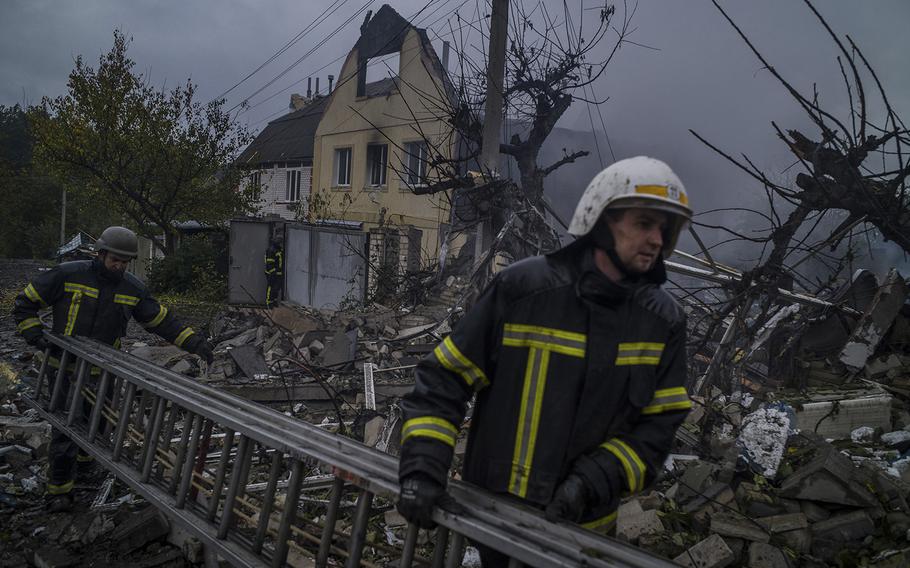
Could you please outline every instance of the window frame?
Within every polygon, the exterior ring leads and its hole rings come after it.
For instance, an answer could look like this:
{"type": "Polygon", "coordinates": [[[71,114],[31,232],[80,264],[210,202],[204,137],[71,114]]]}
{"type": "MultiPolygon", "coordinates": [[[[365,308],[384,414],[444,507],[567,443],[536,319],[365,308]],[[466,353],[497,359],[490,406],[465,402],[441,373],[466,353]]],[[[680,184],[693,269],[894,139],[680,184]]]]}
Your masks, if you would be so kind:
{"type": "Polygon", "coordinates": [[[342,188],[350,188],[352,184],[352,177],[353,147],[348,146],[334,148],[333,159],[333,187],[342,188]],[[346,183],[341,183],[340,176],[341,170],[339,158],[340,154],[347,152],[346,177],[347,175],[346,183]]]}
{"type": "Polygon", "coordinates": [[[426,187],[428,184],[428,161],[429,149],[426,140],[416,140],[404,143],[405,156],[403,161],[404,185],[408,188],[426,187]],[[412,158],[416,160],[417,167],[416,176],[416,182],[411,181],[415,173],[411,163],[412,158]],[[415,146],[419,149],[418,153],[414,154],[410,149],[415,146]]]}
{"type": "Polygon", "coordinates": [[[373,188],[385,188],[388,184],[388,169],[389,165],[388,158],[388,144],[372,143],[374,144],[367,144],[367,186],[373,188]],[[376,165],[375,154],[378,149],[381,157],[381,167],[379,170],[380,179],[379,183],[375,183],[376,165]]]}
{"type": "Polygon", "coordinates": [[[286,169],[285,203],[296,203],[300,201],[301,197],[302,169],[286,169]]]}

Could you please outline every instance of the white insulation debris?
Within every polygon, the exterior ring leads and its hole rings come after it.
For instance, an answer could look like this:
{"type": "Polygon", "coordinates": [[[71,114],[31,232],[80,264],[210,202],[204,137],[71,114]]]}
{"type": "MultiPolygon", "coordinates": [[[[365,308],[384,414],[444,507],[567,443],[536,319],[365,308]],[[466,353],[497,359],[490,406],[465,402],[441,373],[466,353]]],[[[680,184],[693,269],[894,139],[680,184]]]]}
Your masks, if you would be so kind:
{"type": "Polygon", "coordinates": [[[791,424],[791,415],[782,405],[762,406],[744,418],[737,444],[741,449],[743,457],[757,470],[766,477],[771,477],[775,476],[784,454],[791,424]]]}

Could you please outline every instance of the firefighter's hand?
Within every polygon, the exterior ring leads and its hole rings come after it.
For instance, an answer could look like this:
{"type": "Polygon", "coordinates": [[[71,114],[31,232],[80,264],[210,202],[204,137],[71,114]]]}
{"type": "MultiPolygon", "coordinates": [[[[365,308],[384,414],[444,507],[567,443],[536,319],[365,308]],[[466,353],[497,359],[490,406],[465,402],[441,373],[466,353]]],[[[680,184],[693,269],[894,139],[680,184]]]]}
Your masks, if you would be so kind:
{"type": "Polygon", "coordinates": [[[430,529],[437,525],[431,520],[434,507],[445,495],[444,487],[439,484],[428,476],[418,473],[405,478],[401,484],[399,500],[397,506],[399,513],[409,522],[417,524],[421,528],[430,529]]]}
{"type": "Polygon", "coordinates": [[[553,498],[546,508],[545,513],[546,518],[551,521],[563,520],[578,522],[583,514],[590,492],[584,479],[576,474],[570,474],[555,490],[553,498]]]}
{"type": "Polygon", "coordinates": [[[50,343],[46,340],[43,334],[39,334],[27,340],[27,342],[29,345],[40,351],[46,351],[50,347],[50,343]]]}
{"type": "Polygon", "coordinates": [[[211,344],[206,340],[202,339],[194,349],[194,353],[206,361],[208,365],[212,364],[214,358],[213,353],[213,348],[211,344]]]}

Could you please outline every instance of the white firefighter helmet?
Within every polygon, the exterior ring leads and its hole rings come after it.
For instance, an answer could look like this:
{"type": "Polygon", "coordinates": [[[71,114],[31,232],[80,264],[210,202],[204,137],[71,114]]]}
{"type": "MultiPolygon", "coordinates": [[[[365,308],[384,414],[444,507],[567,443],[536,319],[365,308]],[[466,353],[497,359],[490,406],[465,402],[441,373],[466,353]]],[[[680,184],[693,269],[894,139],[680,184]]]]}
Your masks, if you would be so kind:
{"type": "Polygon", "coordinates": [[[671,214],[671,223],[664,244],[664,257],[668,256],[674,248],[679,234],[691,218],[692,212],[688,204],[688,198],[685,188],[680,180],[667,164],[654,158],[639,156],[618,161],[603,170],[592,179],[579,201],[567,232],[578,237],[586,235],[592,230],[603,212],[608,209],[642,208],[659,210],[671,214]]]}

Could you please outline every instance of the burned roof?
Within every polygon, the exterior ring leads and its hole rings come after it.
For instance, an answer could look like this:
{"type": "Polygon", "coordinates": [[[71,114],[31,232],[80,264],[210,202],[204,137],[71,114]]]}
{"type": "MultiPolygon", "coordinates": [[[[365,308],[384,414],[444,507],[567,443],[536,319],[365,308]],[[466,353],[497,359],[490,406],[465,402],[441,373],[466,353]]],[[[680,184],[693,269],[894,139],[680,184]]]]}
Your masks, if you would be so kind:
{"type": "Polygon", "coordinates": [[[265,163],[312,160],[315,134],[329,97],[320,96],[302,108],[270,122],[238,158],[238,163],[243,167],[254,167],[265,163]]]}

